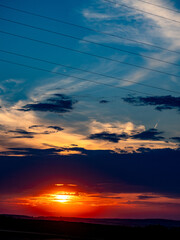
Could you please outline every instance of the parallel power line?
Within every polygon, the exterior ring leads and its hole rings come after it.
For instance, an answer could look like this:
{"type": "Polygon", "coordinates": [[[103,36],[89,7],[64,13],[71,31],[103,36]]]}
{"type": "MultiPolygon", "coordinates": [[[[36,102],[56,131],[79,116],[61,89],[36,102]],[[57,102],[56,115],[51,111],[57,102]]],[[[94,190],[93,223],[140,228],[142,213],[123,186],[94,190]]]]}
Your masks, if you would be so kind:
{"type": "Polygon", "coordinates": [[[159,87],[147,84],[134,81],[126,79],[116,77],[107,75],[106,74],[98,73],[93,71],[87,70],[84,69],[71,66],[59,63],[34,57],[25,55],[23,54],[18,53],[4,50],[0,49],[0,53],[1,52],[17,56],[22,57],[29,59],[38,61],[50,64],[67,68],[80,71],[87,73],[88,73],[100,76],[102,77],[114,79],[120,81],[127,82],[143,86],[152,88],[169,92],[173,93],[180,94],[180,92],[159,87]]]}
{"type": "Polygon", "coordinates": [[[119,5],[119,6],[134,10],[150,15],[161,18],[166,20],[175,22],[176,23],[180,23],[180,21],[173,19],[169,18],[156,14],[150,13],[152,12],[145,11],[141,9],[133,7],[123,4],[120,3],[116,1],[104,0],[106,2],[113,4],[119,5]]]}
{"type": "Polygon", "coordinates": [[[141,66],[131,63],[125,62],[115,59],[99,55],[83,51],[68,47],[63,46],[61,45],[48,42],[42,41],[43,40],[38,40],[33,38],[27,37],[20,35],[4,31],[0,30],[0,32],[4,34],[9,35],[20,38],[32,41],[37,42],[41,44],[45,44],[46,45],[55,47],[71,51],[79,53],[90,56],[114,62],[129,66],[138,68],[154,72],[166,75],[175,77],[180,78],[180,76],[175,74],[173,74],[166,72],[150,68],[141,66]]]}
{"type": "Polygon", "coordinates": [[[147,93],[141,91],[131,90],[133,89],[128,89],[123,87],[117,86],[107,83],[100,82],[92,80],[91,80],[84,78],[71,75],[70,75],[63,73],[51,71],[46,69],[32,66],[28,65],[15,62],[4,59],[0,59],[1,62],[9,63],[15,65],[28,68],[31,69],[37,70],[59,75],[61,76],[73,78],[77,79],[81,81],[85,81],[93,83],[99,85],[103,85],[109,87],[115,88],[123,90],[130,92],[143,94],[151,96],[155,96],[153,94],[147,93]]]}
{"type": "Polygon", "coordinates": [[[91,31],[97,33],[112,37],[125,40],[131,42],[138,44],[145,45],[143,46],[151,47],[165,51],[171,52],[173,53],[180,54],[180,52],[178,52],[174,50],[165,48],[161,46],[152,44],[150,43],[139,41],[134,39],[121,36],[107,32],[106,32],[99,30],[87,27],[81,25],[66,21],[59,19],[54,18],[47,16],[24,10],[19,9],[12,7],[1,4],[0,3],[0,7],[1,7],[12,10],[33,16],[39,17],[44,19],[49,20],[63,24],[69,25],[75,27],[85,30],[91,31]]]}
{"type": "Polygon", "coordinates": [[[145,58],[150,59],[154,61],[157,61],[168,64],[180,67],[180,64],[178,64],[171,62],[160,59],[159,59],[149,56],[139,53],[123,49],[115,47],[105,44],[103,44],[96,42],[85,39],[80,38],[76,36],[71,35],[59,32],[50,30],[45,28],[33,26],[33,25],[28,24],[20,22],[19,22],[5,18],[1,18],[0,16],[0,20],[1,20],[16,24],[26,27],[28,27],[34,29],[43,31],[54,34],[59,35],[61,36],[70,38],[81,41],[82,42],[88,43],[103,47],[118,51],[123,52],[134,55],[145,58]]]}
{"type": "Polygon", "coordinates": [[[153,3],[148,2],[143,0],[135,0],[141,2],[142,2],[149,5],[155,6],[159,8],[165,9],[173,12],[180,13],[180,11],[178,11],[178,10],[167,7],[153,3]]]}

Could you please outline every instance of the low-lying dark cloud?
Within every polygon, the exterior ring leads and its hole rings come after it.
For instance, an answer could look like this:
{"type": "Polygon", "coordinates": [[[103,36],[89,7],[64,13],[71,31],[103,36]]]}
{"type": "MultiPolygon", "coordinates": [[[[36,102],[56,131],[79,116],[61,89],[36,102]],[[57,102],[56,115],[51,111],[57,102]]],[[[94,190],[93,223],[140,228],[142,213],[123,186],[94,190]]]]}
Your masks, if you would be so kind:
{"type": "Polygon", "coordinates": [[[157,141],[162,140],[165,138],[161,136],[158,136],[164,132],[158,132],[158,130],[153,128],[154,129],[150,129],[134,135],[132,136],[131,137],[131,138],[141,140],[150,140],[157,141]]]}
{"type": "Polygon", "coordinates": [[[160,111],[170,109],[174,109],[178,110],[179,113],[180,111],[180,97],[174,97],[170,95],[166,96],[161,96],[143,97],[128,97],[122,98],[124,101],[129,103],[135,106],[148,106],[146,105],[156,106],[155,109],[160,111]]]}
{"type": "Polygon", "coordinates": [[[154,198],[158,198],[154,196],[143,195],[139,195],[138,198],[138,199],[142,200],[146,200],[154,198]]]}
{"type": "Polygon", "coordinates": [[[53,125],[51,126],[37,125],[31,125],[33,126],[29,126],[29,129],[44,128],[42,127],[46,128],[51,129],[58,131],[60,131],[65,130],[61,127],[53,125]]]}
{"type": "Polygon", "coordinates": [[[61,127],[57,126],[49,126],[46,128],[57,130],[55,131],[60,131],[65,130],[61,127]]]}
{"type": "Polygon", "coordinates": [[[173,138],[169,138],[175,141],[176,142],[180,143],[180,137],[171,137],[173,138]]]}
{"type": "Polygon", "coordinates": [[[15,136],[10,137],[12,138],[34,138],[34,136],[32,135],[19,135],[15,136]]]}
{"type": "Polygon", "coordinates": [[[73,105],[78,101],[76,100],[75,100],[70,97],[63,94],[54,94],[52,97],[47,99],[46,101],[42,102],[37,102],[25,105],[20,109],[17,110],[24,111],[34,111],[49,112],[60,113],[64,113],[69,112],[73,110],[73,105]]]}
{"type": "MultiPolygon", "coordinates": [[[[14,135],[9,137],[13,138],[34,138],[35,135],[45,134],[45,135],[47,134],[56,133],[60,131],[64,130],[64,129],[58,126],[48,126],[45,128],[49,129],[53,129],[50,131],[49,130],[43,131],[29,131],[22,129],[10,130],[6,130],[6,134],[12,134],[14,135]]],[[[33,125],[28,128],[30,129],[35,129],[41,127],[43,127],[43,125],[33,125]]]]}
{"type": "Polygon", "coordinates": [[[66,150],[53,148],[45,149],[21,148],[15,148],[9,149],[9,152],[1,153],[0,170],[0,190],[1,194],[19,194],[25,191],[31,193],[35,191],[39,191],[48,186],[52,186],[56,183],[63,183],[70,182],[76,184],[82,189],[87,192],[106,193],[140,193],[140,199],[147,199],[148,193],[152,192],[155,194],[162,194],[166,196],[180,197],[180,187],[179,189],[180,176],[179,172],[180,166],[180,149],[175,150],[171,149],[149,149],[149,151],[128,153],[124,154],[115,152],[111,150],[90,150],[75,147],[66,149],[80,152],[79,154],[69,155],[59,155],[59,152],[66,150]],[[10,152],[12,155],[7,156],[10,152]]]}
{"type": "Polygon", "coordinates": [[[94,140],[102,140],[116,143],[120,140],[123,139],[124,141],[127,137],[127,134],[123,133],[125,134],[119,134],[106,132],[103,132],[99,133],[92,134],[87,138],[94,140]]]}
{"type": "Polygon", "coordinates": [[[143,132],[129,135],[126,133],[118,134],[114,133],[104,132],[92,134],[87,138],[94,140],[100,140],[112,142],[116,143],[120,141],[120,140],[135,139],[142,140],[146,140],[157,141],[162,140],[165,138],[159,135],[164,133],[162,132],[157,131],[159,130],[152,128],[154,129],[151,129],[144,131],[143,132]]]}
{"type": "Polygon", "coordinates": [[[9,130],[8,133],[14,133],[15,135],[11,138],[33,138],[35,134],[35,132],[32,132],[21,129],[17,129],[15,130],[9,130]]]}
{"type": "Polygon", "coordinates": [[[109,103],[109,101],[105,100],[100,100],[99,103],[104,104],[109,103]]]}
{"type": "Polygon", "coordinates": [[[43,127],[43,125],[33,125],[28,127],[30,128],[28,129],[38,128],[43,127]]]}

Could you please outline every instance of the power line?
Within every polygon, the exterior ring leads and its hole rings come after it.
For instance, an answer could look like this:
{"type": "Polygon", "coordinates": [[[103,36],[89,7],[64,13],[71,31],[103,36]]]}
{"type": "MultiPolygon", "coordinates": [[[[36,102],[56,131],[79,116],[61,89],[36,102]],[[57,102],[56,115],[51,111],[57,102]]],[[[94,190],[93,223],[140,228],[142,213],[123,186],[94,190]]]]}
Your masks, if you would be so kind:
{"type": "Polygon", "coordinates": [[[92,41],[84,39],[78,37],[63,33],[55,31],[50,30],[45,28],[38,27],[31,25],[23,23],[8,19],[0,17],[0,21],[1,20],[13,23],[27,27],[43,31],[50,33],[51,33],[65,37],[66,37],[82,41],[83,42],[89,43],[100,46],[111,49],[118,51],[124,52],[130,54],[142,57],[157,61],[176,66],[180,67],[180,64],[178,64],[167,61],[160,59],[159,59],[149,56],[135,52],[127,50],[122,49],[115,47],[107,45],[92,41]]]}
{"type": "Polygon", "coordinates": [[[40,71],[42,71],[55,74],[63,76],[68,77],[74,78],[79,80],[84,81],[90,82],[98,85],[103,85],[109,87],[116,88],[127,91],[131,91],[131,92],[143,94],[153,96],[152,94],[147,93],[139,91],[129,89],[117,86],[111,85],[113,84],[104,83],[92,80],[71,75],[70,75],[63,73],[51,71],[46,69],[32,66],[19,63],[11,61],[4,59],[0,59],[1,62],[4,62],[16,65],[23,67],[24,67],[40,71]]]}
{"type": "Polygon", "coordinates": [[[164,48],[160,46],[149,43],[144,42],[136,40],[130,38],[124,37],[117,35],[102,31],[87,27],[70,22],[65,21],[63,20],[50,17],[43,15],[42,15],[35,13],[23,10],[8,6],[1,4],[0,3],[0,7],[6,8],[9,9],[26,14],[33,16],[34,16],[49,20],[63,24],[69,25],[75,27],[86,30],[91,31],[93,32],[102,34],[107,36],[114,37],[116,38],[125,40],[131,42],[144,45],[148,47],[151,47],[165,51],[171,52],[173,53],[180,54],[180,52],[175,51],[170,49],[164,48]]]}
{"type": "Polygon", "coordinates": [[[143,69],[150,71],[152,71],[158,73],[175,77],[180,78],[180,76],[175,74],[173,74],[158,70],[149,68],[147,67],[140,66],[135,64],[129,63],[114,59],[110,58],[95,54],[86,52],[84,51],[79,50],[68,47],[63,46],[61,45],[48,42],[47,42],[40,40],[35,39],[12,33],[7,32],[0,30],[1,33],[17,37],[24,39],[25,39],[36,42],[47,45],[60,48],[63,49],[75,52],[90,56],[106,60],[119,63],[126,65],[131,66],[138,68],[143,69]]]}
{"type": "Polygon", "coordinates": [[[180,13],[180,11],[170,8],[160,5],[156,4],[141,0],[135,0],[141,2],[142,2],[146,4],[158,7],[164,9],[178,13],[180,13]]]}
{"type": "Polygon", "coordinates": [[[159,15],[155,14],[142,10],[138,8],[128,6],[124,4],[119,3],[114,1],[107,0],[103,0],[106,2],[118,5],[126,8],[134,10],[147,14],[157,17],[171,21],[175,22],[176,23],[180,23],[180,21],[178,21],[174,19],[169,18],[159,15]]]}
{"type": "Polygon", "coordinates": [[[180,94],[180,92],[167,89],[146,84],[126,79],[119,78],[111,76],[109,76],[105,74],[98,73],[96,72],[83,69],[74,67],[67,65],[42,59],[33,57],[32,56],[28,56],[26,55],[13,52],[0,49],[0,52],[2,52],[13,55],[23,57],[29,59],[35,60],[47,63],[72,69],[88,73],[97,75],[103,77],[114,79],[120,81],[128,82],[143,86],[148,87],[150,87],[156,89],[170,92],[178,94],[180,94]]]}

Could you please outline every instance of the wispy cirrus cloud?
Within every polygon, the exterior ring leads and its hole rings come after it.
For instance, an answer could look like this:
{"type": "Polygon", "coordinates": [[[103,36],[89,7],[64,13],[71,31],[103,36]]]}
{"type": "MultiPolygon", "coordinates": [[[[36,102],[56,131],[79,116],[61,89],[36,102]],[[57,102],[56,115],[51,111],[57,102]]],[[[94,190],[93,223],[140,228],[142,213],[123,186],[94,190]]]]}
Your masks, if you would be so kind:
{"type": "MultiPolygon", "coordinates": [[[[123,49],[129,51],[139,52],[140,54],[148,56],[157,60],[150,59],[139,56],[139,57],[122,52],[114,51],[114,56],[122,59],[123,55],[127,61],[137,63],[142,67],[155,69],[170,72],[178,73],[178,69],[164,62],[158,61],[162,59],[168,62],[176,63],[179,59],[179,55],[175,53],[171,53],[167,51],[162,50],[161,47],[169,50],[179,51],[180,47],[178,34],[179,28],[177,23],[160,18],[154,15],[159,15],[178,20],[180,15],[167,9],[161,9],[152,5],[144,4],[142,2],[127,0],[129,1],[112,1],[113,3],[108,2],[101,0],[103,1],[97,1],[96,7],[91,7],[88,16],[84,13],[86,9],[82,11],[83,17],[92,24],[94,24],[94,28],[95,28],[102,32],[106,32],[111,35],[118,36],[120,38],[107,35],[95,33],[85,37],[86,38],[93,41],[96,37],[96,42],[112,44],[116,44],[117,48],[123,49]],[[95,13],[99,13],[98,12],[106,14],[108,18],[97,19],[95,13]],[[152,15],[136,10],[137,9],[143,10],[152,13],[152,15]],[[150,45],[158,45],[160,48],[153,47],[150,45]],[[129,6],[131,8],[125,8],[122,4],[129,6]],[[137,58],[137,62],[133,60],[137,58]],[[148,44],[142,44],[143,42],[148,44]],[[118,5],[118,3],[122,5],[118,5]]],[[[151,81],[159,76],[164,78],[160,86],[166,85],[165,89],[172,87],[170,83],[173,79],[164,75],[158,75],[144,69],[131,68],[128,71],[120,73],[123,78],[132,80],[132,82],[122,82],[118,85],[125,86],[135,85],[133,82],[151,81]]],[[[173,9],[172,3],[166,1],[165,3],[160,0],[153,3],[171,8],[173,9]]],[[[117,71],[117,66],[114,66],[114,71],[117,71]]],[[[158,82],[159,84],[159,77],[158,82]]]]}

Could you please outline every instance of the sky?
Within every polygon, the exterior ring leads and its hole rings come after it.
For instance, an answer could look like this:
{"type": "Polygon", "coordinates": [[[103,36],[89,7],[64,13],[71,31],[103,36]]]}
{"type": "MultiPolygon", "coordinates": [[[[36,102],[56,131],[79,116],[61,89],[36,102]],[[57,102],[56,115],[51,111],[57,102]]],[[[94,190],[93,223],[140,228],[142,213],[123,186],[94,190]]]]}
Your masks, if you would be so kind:
{"type": "Polygon", "coordinates": [[[21,0],[1,0],[0,9],[0,142],[0,213],[39,216],[55,216],[109,218],[151,218],[180,219],[180,126],[179,122],[180,112],[180,28],[180,4],[178,0],[171,1],[165,0],[75,0],[58,1],[40,0],[25,1],[21,0]]]}

